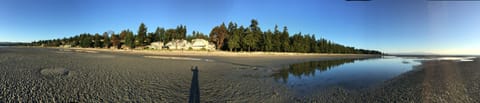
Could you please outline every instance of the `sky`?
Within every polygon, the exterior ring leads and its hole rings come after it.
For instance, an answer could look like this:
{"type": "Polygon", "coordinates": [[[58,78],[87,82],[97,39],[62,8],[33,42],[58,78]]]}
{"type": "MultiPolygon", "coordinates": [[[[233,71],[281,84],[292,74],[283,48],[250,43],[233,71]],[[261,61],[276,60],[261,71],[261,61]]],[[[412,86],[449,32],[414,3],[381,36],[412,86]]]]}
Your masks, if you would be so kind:
{"type": "Polygon", "coordinates": [[[156,27],[173,28],[181,24],[186,25],[189,35],[193,30],[208,34],[212,28],[222,23],[235,22],[240,25],[249,26],[252,19],[257,19],[262,30],[273,29],[276,24],[280,27],[287,26],[290,33],[314,34],[317,38],[321,37],[344,45],[367,49],[379,50],[386,53],[423,53],[446,54],[480,54],[480,12],[480,1],[440,1],[418,0],[382,0],[360,1],[332,0],[0,0],[0,42],[8,41],[13,42],[30,42],[36,40],[41,40],[68,37],[84,33],[102,33],[106,31],[120,32],[126,28],[136,32],[140,23],[145,23],[149,32],[154,31],[156,27]]]}

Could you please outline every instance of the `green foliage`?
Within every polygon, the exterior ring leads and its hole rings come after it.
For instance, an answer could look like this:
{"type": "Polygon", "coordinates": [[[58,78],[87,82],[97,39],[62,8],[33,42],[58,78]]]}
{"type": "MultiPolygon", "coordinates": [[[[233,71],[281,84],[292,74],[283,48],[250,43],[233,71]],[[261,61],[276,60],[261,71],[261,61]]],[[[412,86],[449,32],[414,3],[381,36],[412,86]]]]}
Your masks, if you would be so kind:
{"type": "Polygon", "coordinates": [[[254,19],[252,19],[251,22],[250,28],[248,28],[252,31],[248,34],[252,35],[249,37],[251,37],[250,41],[252,42],[250,48],[251,48],[257,51],[262,51],[262,46],[261,42],[263,38],[262,37],[262,32],[260,28],[258,26],[258,21],[254,19]]]}
{"type": "Polygon", "coordinates": [[[206,39],[216,44],[217,49],[235,51],[262,51],[285,52],[317,53],[337,53],[360,54],[382,54],[381,52],[373,50],[359,49],[335,43],[323,38],[317,38],[312,34],[308,34],[296,33],[292,36],[290,36],[286,25],[281,32],[276,24],[273,33],[270,29],[264,32],[258,26],[258,20],[252,19],[249,27],[239,26],[235,23],[231,22],[226,27],[224,23],[218,26],[215,26],[211,31],[209,36],[197,31],[193,31],[191,35],[186,36],[186,26],[180,25],[175,28],[167,29],[157,27],[155,32],[147,33],[147,28],[142,22],[139,27],[138,34],[134,35],[132,31],[128,30],[123,30],[119,35],[115,35],[113,32],[105,32],[101,37],[98,33],[94,35],[85,33],[75,36],[67,38],[35,41],[29,44],[24,45],[49,46],[53,46],[68,45],[77,46],[85,48],[89,48],[93,47],[100,48],[112,46],[119,49],[123,43],[128,48],[134,48],[137,46],[144,46],[156,41],[168,42],[174,39],[184,39],[191,40],[195,38],[206,39]],[[112,35],[109,38],[108,34],[112,35]]]}
{"type": "Polygon", "coordinates": [[[272,42],[272,51],[282,51],[282,46],[281,48],[282,43],[281,39],[282,33],[278,30],[278,26],[276,25],[275,24],[275,28],[271,42],[272,42]]]}
{"type": "Polygon", "coordinates": [[[145,37],[147,32],[147,28],[146,28],[144,23],[141,23],[138,30],[138,33],[135,39],[136,43],[135,41],[135,46],[145,46],[145,37]]]}
{"type": "Polygon", "coordinates": [[[258,40],[259,39],[254,36],[255,34],[250,30],[252,29],[248,29],[244,32],[245,34],[245,35],[242,40],[242,44],[244,44],[244,48],[245,46],[247,50],[250,51],[251,51],[252,48],[255,48],[257,43],[256,43],[258,40]]]}
{"type": "Polygon", "coordinates": [[[282,33],[281,34],[280,40],[281,42],[281,50],[284,52],[290,52],[294,50],[292,49],[290,44],[292,44],[292,41],[291,43],[287,27],[285,26],[282,33]]]}
{"type": "Polygon", "coordinates": [[[93,35],[87,34],[81,34],[80,37],[81,42],[80,40],[80,46],[84,48],[88,48],[93,47],[92,36],[93,35]]]}
{"type": "Polygon", "coordinates": [[[263,40],[261,41],[263,41],[262,45],[264,46],[262,46],[264,51],[272,51],[273,49],[273,45],[272,40],[273,34],[269,29],[267,32],[263,33],[263,40]]]}
{"type": "Polygon", "coordinates": [[[148,45],[155,41],[156,40],[155,35],[155,33],[151,32],[152,33],[147,33],[147,35],[145,39],[146,39],[146,40],[145,44],[148,45]]]}
{"type": "Polygon", "coordinates": [[[229,48],[231,52],[233,49],[240,48],[240,36],[241,36],[243,32],[243,28],[238,28],[238,30],[235,26],[235,28],[229,30],[233,31],[231,33],[233,34],[231,34],[227,44],[228,44],[228,48],[229,48]]]}
{"type": "Polygon", "coordinates": [[[176,38],[177,34],[176,29],[167,29],[165,33],[165,36],[166,40],[164,41],[168,42],[176,38]]]}
{"type": "Polygon", "coordinates": [[[208,39],[209,38],[208,35],[205,34],[197,31],[193,31],[192,36],[194,37],[192,38],[201,39],[208,39]]]}
{"type": "MultiPolygon", "coordinates": [[[[111,42],[108,32],[104,32],[103,35],[103,44],[105,48],[110,48],[111,44],[112,46],[111,42]]],[[[110,33],[113,34],[113,32],[110,33]]]]}
{"type": "Polygon", "coordinates": [[[116,48],[114,49],[119,49],[121,45],[120,42],[121,44],[119,36],[114,34],[113,32],[111,35],[111,39],[112,47],[116,48]]]}
{"type": "Polygon", "coordinates": [[[155,32],[156,37],[154,37],[159,39],[155,40],[156,41],[162,41],[162,42],[167,40],[165,34],[165,29],[163,28],[157,27],[156,31],[155,32]]]}
{"type": "Polygon", "coordinates": [[[318,71],[323,72],[343,64],[353,63],[355,61],[361,59],[341,59],[339,60],[318,61],[313,61],[295,64],[290,65],[287,69],[281,69],[278,73],[271,75],[275,78],[273,79],[287,81],[289,77],[289,76],[293,75],[298,77],[306,75],[313,75],[318,71]]]}
{"type": "Polygon", "coordinates": [[[178,26],[177,26],[176,30],[177,34],[176,32],[177,36],[174,37],[177,37],[173,39],[186,39],[187,35],[186,37],[187,29],[185,25],[180,25],[178,26]]]}
{"type": "Polygon", "coordinates": [[[134,33],[129,30],[125,30],[121,32],[124,34],[125,34],[125,45],[130,48],[132,49],[135,48],[135,39],[133,34],[134,33]]]}
{"type": "Polygon", "coordinates": [[[210,41],[214,43],[215,43],[216,47],[216,49],[221,49],[224,45],[224,41],[226,37],[226,36],[228,33],[226,26],[222,23],[222,25],[214,27],[211,31],[210,34],[210,41]]]}
{"type": "Polygon", "coordinates": [[[97,48],[101,48],[102,46],[101,37],[97,32],[94,37],[94,47],[97,48]]]}

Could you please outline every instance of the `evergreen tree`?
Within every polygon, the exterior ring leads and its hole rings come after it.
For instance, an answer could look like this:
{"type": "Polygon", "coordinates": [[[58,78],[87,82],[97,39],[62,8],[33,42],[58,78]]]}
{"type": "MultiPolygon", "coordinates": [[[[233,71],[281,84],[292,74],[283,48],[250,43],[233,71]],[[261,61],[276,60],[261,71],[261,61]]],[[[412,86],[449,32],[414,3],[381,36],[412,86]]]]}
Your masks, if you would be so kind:
{"type": "Polygon", "coordinates": [[[282,51],[281,46],[282,42],[281,41],[281,35],[282,35],[280,31],[279,32],[278,27],[279,26],[275,25],[275,28],[272,39],[272,50],[277,52],[281,52],[282,51]]]}
{"type": "Polygon", "coordinates": [[[111,39],[112,47],[116,49],[119,49],[120,47],[120,39],[117,34],[116,36],[113,32],[111,35],[111,39]]]}
{"type": "Polygon", "coordinates": [[[157,27],[156,32],[155,30],[155,35],[157,36],[156,39],[157,37],[159,41],[165,42],[167,39],[165,35],[165,29],[163,28],[157,27]]]}
{"type": "Polygon", "coordinates": [[[266,32],[262,34],[264,34],[263,36],[264,40],[263,38],[263,44],[262,44],[264,48],[262,49],[265,51],[272,51],[273,46],[272,41],[273,33],[269,30],[266,32]]]}
{"type": "Polygon", "coordinates": [[[242,32],[238,35],[240,35],[239,47],[240,45],[240,51],[248,50],[247,49],[248,45],[246,43],[247,38],[245,37],[247,37],[247,33],[245,32],[247,32],[247,28],[244,28],[243,26],[239,26],[241,27],[237,29],[242,32]]]}
{"type": "Polygon", "coordinates": [[[258,26],[258,21],[254,19],[252,19],[251,22],[250,29],[251,29],[249,34],[250,34],[251,37],[250,42],[252,42],[252,45],[249,47],[255,50],[259,50],[262,48],[258,48],[262,46],[261,45],[260,41],[263,41],[261,40],[262,38],[262,32],[260,28],[258,26]]]}
{"type": "Polygon", "coordinates": [[[167,29],[165,33],[165,38],[167,39],[166,42],[168,42],[176,38],[178,37],[176,37],[177,33],[175,29],[167,29]]]}
{"type": "Polygon", "coordinates": [[[101,37],[97,32],[94,37],[94,47],[97,48],[101,48],[102,46],[101,37]]]}
{"type": "Polygon", "coordinates": [[[286,26],[285,26],[282,33],[281,38],[280,36],[281,40],[280,38],[281,44],[281,48],[283,52],[288,52],[292,50],[290,44],[291,44],[290,41],[288,30],[286,26]]]}
{"type": "Polygon", "coordinates": [[[252,48],[256,47],[256,43],[257,45],[256,41],[258,41],[258,38],[255,38],[254,34],[251,29],[246,29],[244,38],[243,38],[242,42],[245,46],[248,51],[251,51],[252,48]]]}
{"type": "Polygon", "coordinates": [[[90,34],[83,34],[81,35],[80,36],[81,40],[80,45],[81,47],[86,48],[92,47],[92,39],[90,34]]]}
{"type": "Polygon", "coordinates": [[[210,38],[206,35],[202,33],[197,31],[193,31],[193,33],[192,34],[195,39],[208,39],[210,38]]]}
{"type": "Polygon", "coordinates": [[[294,34],[292,37],[292,45],[294,52],[304,52],[304,48],[303,43],[304,39],[303,41],[303,35],[302,37],[301,33],[296,33],[298,34],[294,34]]]}
{"type": "Polygon", "coordinates": [[[128,48],[133,49],[135,48],[135,39],[133,34],[134,33],[129,30],[125,30],[121,32],[125,34],[125,44],[128,48]]]}
{"type": "Polygon", "coordinates": [[[145,38],[147,31],[147,29],[144,23],[141,23],[138,30],[138,34],[136,38],[136,43],[135,41],[136,46],[144,46],[145,44],[145,38]]]}
{"type": "Polygon", "coordinates": [[[155,41],[155,33],[151,32],[149,33],[147,33],[146,40],[146,44],[149,45],[153,42],[155,41]]]}
{"type": "Polygon", "coordinates": [[[236,27],[231,30],[232,32],[232,34],[229,39],[227,45],[228,43],[228,47],[230,51],[231,51],[236,48],[239,48],[240,46],[240,37],[243,32],[243,28],[236,29],[236,27]]]}
{"type": "MultiPolygon", "coordinates": [[[[111,44],[111,41],[109,37],[108,32],[104,32],[103,35],[103,39],[104,43],[103,43],[105,48],[110,48],[111,44]]],[[[109,33],[112,34],[113,34],[113,32],[109,33]]]]}
{"type": "Polygon", "coordinates": [[[186,26],[182,25],[180,25],[175,29],[176,31],[175,35],[176,34],[174,37],[176,37],[173,39],[186,39],[187,36],[186,35],[187,33],[186,26]]]}
{"type": "Polygon", "coordinates": [[[129,48],[135,48],[135,46],[143,46],[152,42],[157,41],[169,42],[170,40],[177,39],[185,39],[190,40],[194,38],[208,39],[216,44],[218,49],[231,51],[235,50],[262,51],[293,52],[318,53],[340,53],[363,54],[382,54],[381,52],[374,50],[359,49],[352,47],[339,44],[323,38],[317,39],[314,34],[310,34],[302,35],[300,32],[290,37],[287,27],[284,27],[282,32],[278,31],[278,26],[275,25],[275,29],[272,33],[271,29],[263,33],[258,25],[258,21],[253,18],[249,27],[244,28],[241,24],[239,28],[236,23],[230,22],[227,28],[223,22],[220,26],[215,26],[210,33],[210,37],[197,31],[193,31],[192,35],[186,36],[186,26],[180,25],[175,28],[166,30],[157,26],[157,30],[153,33],[147,33],[147,29],[143,23],[141,23],[138,31],[138,35],[136,36],[129,30],[123,30],[119,35],[115,35],[113,32],[104,32],[102,36],[98,34],[92,35],[85,33],[71,37],[59,38],[47,40],[40,40],[25,44],[17,44],[19,45],[52,46],[54,47],[62,45],[69,45],[87,48],[95,47],[96,48],[100,48],[113,46],[115,48],[121,47],[122,43],[129,48]]]}

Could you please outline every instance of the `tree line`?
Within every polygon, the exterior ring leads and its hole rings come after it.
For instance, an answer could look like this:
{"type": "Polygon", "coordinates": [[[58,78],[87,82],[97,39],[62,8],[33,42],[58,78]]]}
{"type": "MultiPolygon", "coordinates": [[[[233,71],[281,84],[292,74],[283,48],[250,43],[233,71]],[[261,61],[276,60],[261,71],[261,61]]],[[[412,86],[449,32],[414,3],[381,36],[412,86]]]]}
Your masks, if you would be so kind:
{"type": "Polygon", "coordinates": [[[158,27],[152,32],[148,32],[148,30],[144,23],[141,23],[138,30],[135,35],[130,29],[123,30],[118,34],[112,31],[105,32],[101,35],[97,33],[96,34],[84,33],[71,37],[59,39],[44,40],[35,41],[28,45],[41,46],[39,45],[48,46],[53,46],[70,45],[74,47],[93,48],[120,48],[125,47],[129,48],[144,47],[153,42],[160,41],[166,43],[172,40],[179,39],[184,39],[189,40],[197,38],[201,39],[205,39],[215,44],[215,45],[218,50],[232,51],[249,51],[286,52],[317,53],[339,53],[362,54],[383,54],[379,51],[373,50],[359,49],[352,47],[339,44],[323,38],[318,39],[312,34],[307,34],[297,33],[290,35],[286,26],[281,31],[277,25],[273,30],[262,31],[260,28],[257,20],[253,19],[249,26],[238,25],[233,22],[228,23],[228,26],[223,23],[217,26],[213,27],[209,35],[197,31],[193,31],[191,34],[187,35],[187,29],[185,25],[180,25],[175,28],[166,29],[164,28],[158,27]]]}

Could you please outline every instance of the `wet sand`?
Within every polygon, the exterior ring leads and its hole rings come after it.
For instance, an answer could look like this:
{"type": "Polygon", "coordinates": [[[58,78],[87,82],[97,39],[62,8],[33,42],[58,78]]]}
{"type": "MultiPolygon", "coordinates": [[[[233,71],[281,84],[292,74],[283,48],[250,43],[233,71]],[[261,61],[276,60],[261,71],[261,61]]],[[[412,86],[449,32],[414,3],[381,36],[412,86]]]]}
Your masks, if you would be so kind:
{"type": "Polygon", "coordinates": [[[299,102],[357,102],[380,103],[392,102],[409,103],[416,102],[429,103],[476,103],[480,102],[480,59],[478,58],[473,61],[462,62],[447,60],[441,60],[423,61],[422,64],[417,66],[412,70],[399,76],[387,81],[380,85],[360,90],[348,90],[341,88],[334,87],[328,88],[322,91],[318,91],[319,94],[305,97],[294,97],[294,101],[299,102]]]}
{"type": "Polygon", "coordinates": [[[199,82],[202,102],[272,102],[289,100],[287,88],[276,82],[269,75],[283,65],[311,60],[322,60],[344,58],[362,58],[365,56],[319,56],[315,57],[307,56],[284,57],[280,56],[276,57],[236,57],[214,56],[180,56],[172,59],[172,56],[166,55],[136,54],[116,52],[92,51],[84,50],[49,48],[33,48],[14,47],[0,49],[0,76],[1,88],[0,101],[10,102],[11,101],[32,101],[55,102],[126,102],[130,101],[141,102],[184,102],[188,101],[189,91],[192,75],[190,68],[197,65],[199,69],[199,82]],[[201,60],[189,60],[192,58],[201,58],[201,60]],[[151,56],[156,56],[161,58],[151,58],[151,56]]]}
{"type": "Polygon", "coordinates": [[[427,62],[411,71],[378,86],[362,90],[349,90],[333,87],[322,90],[313,95],[304,97],[297,97],[284,85],[275,81],[270,75],[284,66],[291,64],[309,61],[328,60],[346,58],[367,58],[372,56],[366,55],[307,55],[285,56],[278,55],[272,56],[233,56],[211,55],[169,55],[145,53],[129,53],[112,51],[47,48],[27,48],[9,47],[0,49],[0,101],[7,102],[29,101],[44,102],[187,102],[189,97],[192,75],[191,66],[198,66],[198,80],[200,91],[200,102],[207,102],[328,102],[390,102],[394,101],[401,102],[479,102],[480,70],[480,62],[431,61],[427,62]]]}

